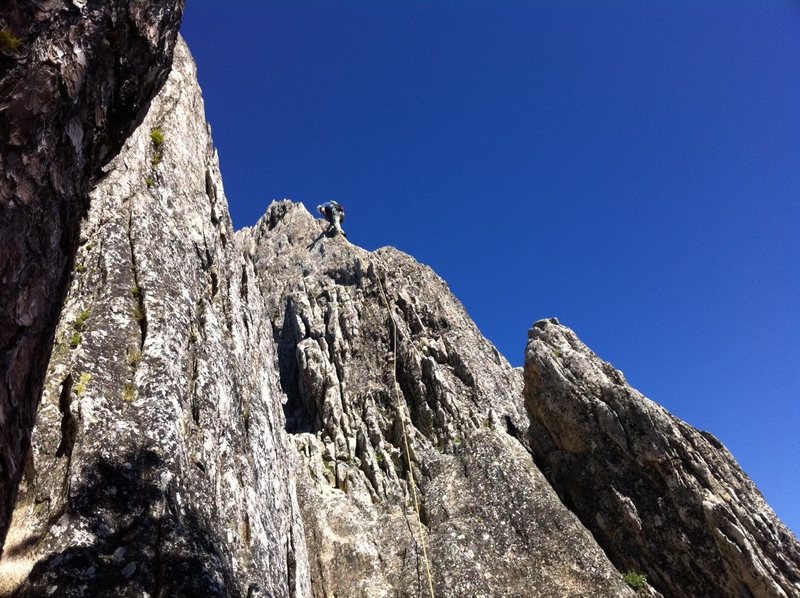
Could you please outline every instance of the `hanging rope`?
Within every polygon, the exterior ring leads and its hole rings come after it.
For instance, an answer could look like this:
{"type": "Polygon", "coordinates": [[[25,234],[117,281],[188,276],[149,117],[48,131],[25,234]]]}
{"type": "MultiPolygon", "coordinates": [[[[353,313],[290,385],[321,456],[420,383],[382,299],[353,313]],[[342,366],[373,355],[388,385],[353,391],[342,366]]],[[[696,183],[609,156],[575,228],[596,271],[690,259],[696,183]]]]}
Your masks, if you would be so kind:
{"type": "MultiPolygon", "coordinates": [[[[431,598],[435,598],[431,569],[426,546],[424,528],[421,519],[419,506],[411,462],[411,456],[408,437],[405,425],[405,416],[401,409],[400,417],[402,433],[404,439],[406,458],[408,463],[410,483],[413,498],[414,508],[418,525],[419,535],[431,598]]],[[[393,393],[398,405],[402,404],[400,398],[401,395],[397,378],[396,364],[397,358],[397,327],[378,271],[373,261],[373,268],[381,295],[392,325],[392,363],[393,393]]]]}

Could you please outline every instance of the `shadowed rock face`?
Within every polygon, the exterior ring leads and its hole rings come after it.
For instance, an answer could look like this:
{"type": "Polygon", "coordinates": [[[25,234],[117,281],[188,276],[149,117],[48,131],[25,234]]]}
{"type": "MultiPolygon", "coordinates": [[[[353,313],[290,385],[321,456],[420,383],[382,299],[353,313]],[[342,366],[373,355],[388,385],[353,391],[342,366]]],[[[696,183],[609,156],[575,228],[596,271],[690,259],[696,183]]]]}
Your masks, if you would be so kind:
{"type": "Polygon", "coordinates": [[[79,221],[86,214],[88,190],[98,174],[101,166],[116,154],[167,75],[183,7],[183,0],[108,0],[101,2],[3,0],[0,10],[0,29],[18,42],[0,47],[0,372],[4,373],[0,386],[0,547],[4,538],[31,431],[56,324],[78,242],[79,221]]]}
{"type": "Polygon", "coordinates": [[[532,421],[530,437],[536,460],[563,500],[578,515],[619,569],[645,571],[649,582],[666,596],[800,596],[800,544],[779,519],[719,440],[682,422],[629,386],[621,373],[592,353],[569,329],[551,320],[538,322],[529,333],[525,370],[525,399],[532,421]]]}

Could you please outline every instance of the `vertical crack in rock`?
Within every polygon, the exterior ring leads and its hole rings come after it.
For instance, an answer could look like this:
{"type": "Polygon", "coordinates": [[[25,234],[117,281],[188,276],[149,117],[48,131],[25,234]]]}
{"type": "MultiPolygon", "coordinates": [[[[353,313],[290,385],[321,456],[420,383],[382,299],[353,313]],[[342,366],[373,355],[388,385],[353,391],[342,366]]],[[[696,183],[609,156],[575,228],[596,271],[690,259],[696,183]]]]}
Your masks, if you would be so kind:
{"type": "Polygon", "coordinates": [[[188,394],[190,402],[190,408],[192,420],[196,426],[200,426],[200,403],[198,395],[198,357],[197,340],[190,337],[189,344],[189,357],[188,394]]]}
{"type": "Polygon", "coordinates": [[[44,380],[48,356],[53,347],[54,331],[69,282],[79,239],[80,220],[87,214],[89,189],[100,177],[101,168],[118,152],[151,99],[166,79],[183,9],[182,0],[155,0],[145,3],[114,0],[67,8],[62,2],[24,2],[20,0],[6,0],[0,4],[0,22],[21,41],[18,48],[0,53],[0,279],[0,366],[5,381],[0,387],[0,456],[0,549],[8,526],[44,380]]]}
{"type": "MultiPolygon", "coordinates": [[[[190,312],[189,321],[191,322],[193,313],[197,326],[191,323],[188,342],[188,379],[187,394],[189,398],[191,418],[195,426],[200,426],[201,418],[200,398],[198,394],[201,390],[199,384],[199,361],[198,356],[205,340],[203,335],[206,325],[206,301],[201,298],[196,302],[194,309],[190,312]]],[[[198,461],[195,462],[205,473],[205,467],[198,461]]]]}
{"type": "Polygon", "coordinates": [[[140,283],[140,275],[137,260],[133,229],[133,198],[129,202],[129,207],[127,231],[127,237],[129,244],[131,269],[134,285],[131,291],[133,296],[134,303],[133,308],[133,316],[138,324],[140,331],[140,339],[139,348],[142,352],[146,343],[148,322],[144,296],[145,292],[140,283]]]}
{"type": "Polygon", "coordinates": [[[69,496],[70,475],[72,460],[72,456],[78,428],[77,422],[71,410],[73,387],[73,378],[69,373],[63,381],[58,405],[61,416],[60,428],[61,434],[60,442],[55,453],[56,458],[62,457],[66,457],[66,463],[63,468],[62,495],[62,499],[66,502],[69,496]]]}

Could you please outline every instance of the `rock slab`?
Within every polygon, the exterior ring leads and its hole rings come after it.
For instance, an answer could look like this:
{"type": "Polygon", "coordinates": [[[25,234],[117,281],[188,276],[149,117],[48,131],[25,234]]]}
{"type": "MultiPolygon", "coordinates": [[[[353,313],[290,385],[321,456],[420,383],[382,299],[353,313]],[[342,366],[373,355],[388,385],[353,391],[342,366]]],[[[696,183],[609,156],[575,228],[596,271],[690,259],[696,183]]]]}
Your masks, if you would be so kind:
{"type": "Polygon", "coordinates": [[[2,547],[29,442],[55,328],[63,302],[77,249],[80,223],[88,208],[88,192],[104,165],[118,152],[168,74],[183,7],[183,0],[109,0],[98,2],[55,0],[44,2],[5,0],[0,5],[0,26],[4,43],[0,45],[0,373],[0,543],[2,547]]]}
{"type": "Polygon", "coordinates": [[[554,320],[541,320],[530,330],[525,361],[525,399],[531,418],[530,438],[537,462],[566,505],[577,514],[619,569],[645,572],[650,584],[666,596],[684,597],[711,596],[800,597],[800,543],[780,521],[722,443],[707,432],[701,432],[678,419],[628,385],[622,373],[595,355],[572,331],[554,320]]]}

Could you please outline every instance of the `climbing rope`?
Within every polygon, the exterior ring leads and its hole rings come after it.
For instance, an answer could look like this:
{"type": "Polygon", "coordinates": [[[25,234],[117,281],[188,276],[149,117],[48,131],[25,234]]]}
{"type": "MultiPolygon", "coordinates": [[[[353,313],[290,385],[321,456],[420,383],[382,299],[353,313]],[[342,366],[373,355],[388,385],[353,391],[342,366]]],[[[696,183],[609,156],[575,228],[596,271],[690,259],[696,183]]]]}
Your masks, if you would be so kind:
{"type": "MultiPolygon", "coordinates": [[[[419,535],[431,598],[435,598],[430,564],[427,552],[424,529],[421,519],[419,505],[411,462],[411,455],[409,445],[408,435],[406,431],[404,414],[400,412],[401,427],[404,440],[406,457],[409,470],[409,474],[415,512],[418,525],[419,535]]],[[[397,326],[391,309],[378,271],[373,261],[373,268],[380,292],[392,325],[392,366],[393,388],[394,397],[399,405],[399,384],[397,378],[396,364],[397,358],[397,326]]]]}

